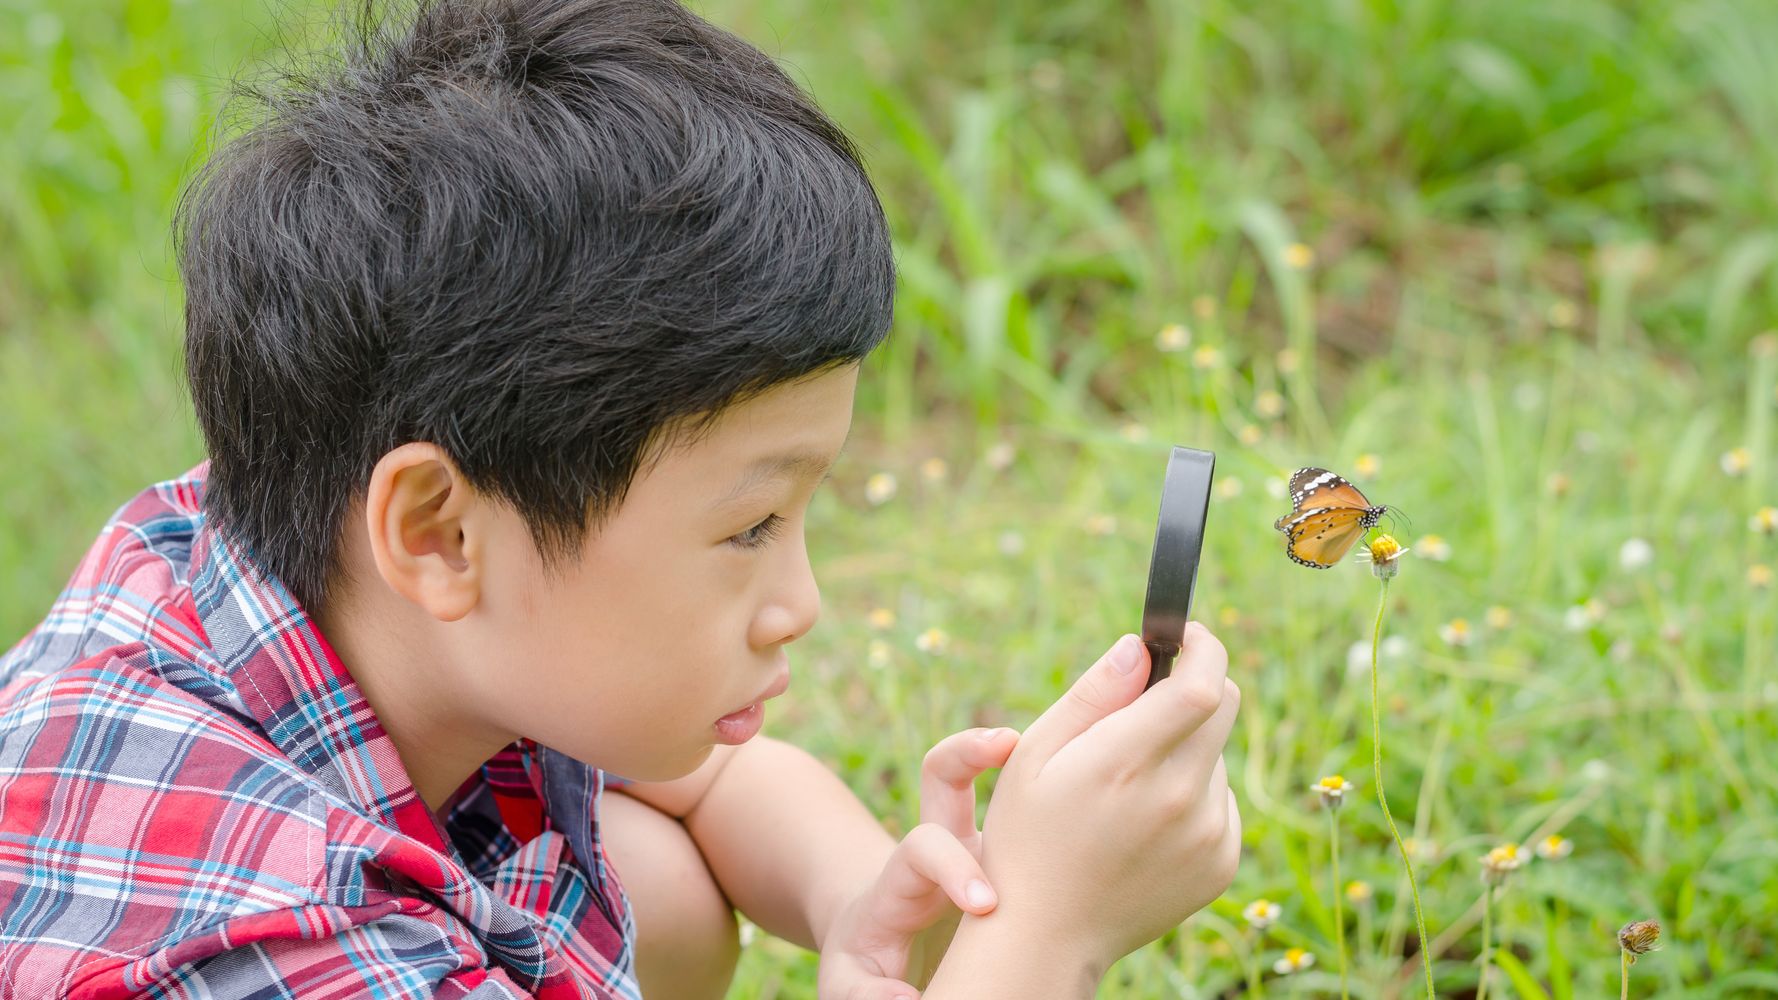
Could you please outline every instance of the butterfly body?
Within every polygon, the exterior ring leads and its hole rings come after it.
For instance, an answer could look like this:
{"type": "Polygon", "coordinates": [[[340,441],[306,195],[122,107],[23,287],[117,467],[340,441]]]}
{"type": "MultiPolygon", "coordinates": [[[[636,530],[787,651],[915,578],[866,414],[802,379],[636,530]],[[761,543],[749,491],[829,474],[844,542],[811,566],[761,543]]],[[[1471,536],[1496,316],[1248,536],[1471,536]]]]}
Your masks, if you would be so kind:
{"type": "Polygon", "coordinates": [[[1296,471],[1290,478],[1289,491],[1293,507],[1291,513],[1277,519],[1273,527],[1286,535],[1286,555],[1295,562],[1313,568],[1330,568],[1340,560],[1356,541],[1376,525],[1388,510],[1386,505],[1372,505],[1362,492],[1341,476],[1322,468],[1306,467],[1296,471]]]}

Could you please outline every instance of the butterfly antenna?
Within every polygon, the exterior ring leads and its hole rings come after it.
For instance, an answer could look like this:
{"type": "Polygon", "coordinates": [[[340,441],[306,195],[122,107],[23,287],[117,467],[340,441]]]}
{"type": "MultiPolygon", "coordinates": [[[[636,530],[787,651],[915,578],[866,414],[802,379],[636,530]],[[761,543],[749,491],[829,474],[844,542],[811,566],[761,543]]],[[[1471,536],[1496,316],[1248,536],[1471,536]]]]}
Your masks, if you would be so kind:
{"type": "Polygon", "coordinates": [[[1404,512],[1398,510],[1392,507],[1387,516],[1391,522],[1392,526],[1396,526],[1398,515],[1401,522],[1405,522],[1411,535],[1413,523],[1411,518],[1404,512]]]}

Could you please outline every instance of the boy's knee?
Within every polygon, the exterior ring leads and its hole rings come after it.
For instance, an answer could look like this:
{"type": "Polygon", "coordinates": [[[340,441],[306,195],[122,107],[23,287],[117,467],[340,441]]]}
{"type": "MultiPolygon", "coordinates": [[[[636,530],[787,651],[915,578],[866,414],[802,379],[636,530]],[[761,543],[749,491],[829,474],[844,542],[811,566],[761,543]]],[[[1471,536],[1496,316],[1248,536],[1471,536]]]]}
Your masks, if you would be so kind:
{"type": "Polygon", "coordinates": [[[609,791],[601,798],[600,821],[602,842],[630,900],[637,931],[637,976],[644,995],[689,1000],[724,997],[734,973],[740,950],[736,917],[688,832],[678,820],[624,794],[609,791]]]}

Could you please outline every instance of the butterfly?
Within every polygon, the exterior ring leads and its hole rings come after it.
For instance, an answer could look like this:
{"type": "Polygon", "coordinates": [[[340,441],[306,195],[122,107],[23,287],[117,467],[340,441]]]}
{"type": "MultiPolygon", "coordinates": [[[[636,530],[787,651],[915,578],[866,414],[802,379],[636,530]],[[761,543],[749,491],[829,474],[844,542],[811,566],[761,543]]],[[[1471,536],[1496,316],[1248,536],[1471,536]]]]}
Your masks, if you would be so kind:
{"type": "Polygon", "coordinates": [[[1373,506],[1359,490],[1343,477],[1322,468],[1308,467],[1297,470],[1290,478],[1289,489],[1293,510],[1276,521],[1274,527],[1286,535],[1286,555],[1297,563],[1314,568],[1330,568],[1340,560],[1357,540],[1377,524],[1388,510],[1387,506],[1373,506]]]}

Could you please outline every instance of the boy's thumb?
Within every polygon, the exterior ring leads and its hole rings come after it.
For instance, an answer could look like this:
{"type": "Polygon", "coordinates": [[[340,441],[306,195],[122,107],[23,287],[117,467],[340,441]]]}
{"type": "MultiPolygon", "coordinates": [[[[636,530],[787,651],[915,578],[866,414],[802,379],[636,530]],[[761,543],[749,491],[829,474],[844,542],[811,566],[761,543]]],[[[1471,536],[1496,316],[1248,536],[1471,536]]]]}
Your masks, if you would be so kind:
{"type": "Polygon", "coordinates": [[[1021,752],[1046,759],[1099,720],[1133,702],[1143,691],[1150,664],[1148,651],[1139,638],[1127,633],[1080,677],[1068,691],[1026,729],[1020,741],[1021,752]]]}

